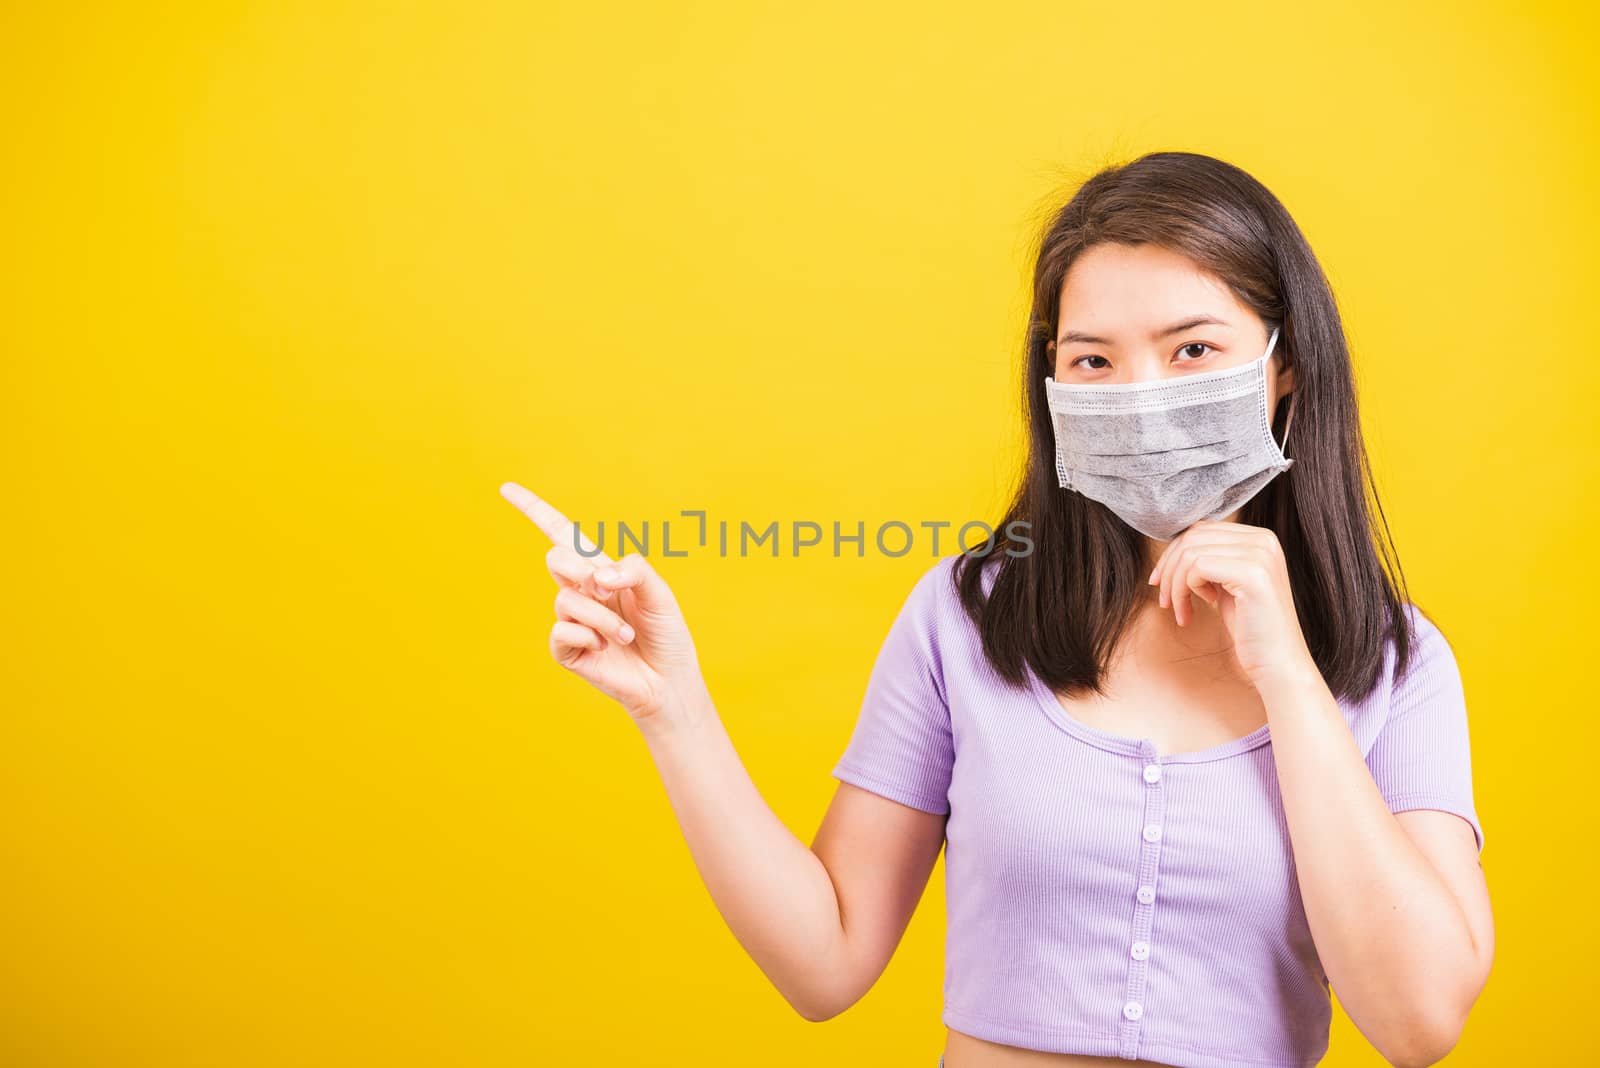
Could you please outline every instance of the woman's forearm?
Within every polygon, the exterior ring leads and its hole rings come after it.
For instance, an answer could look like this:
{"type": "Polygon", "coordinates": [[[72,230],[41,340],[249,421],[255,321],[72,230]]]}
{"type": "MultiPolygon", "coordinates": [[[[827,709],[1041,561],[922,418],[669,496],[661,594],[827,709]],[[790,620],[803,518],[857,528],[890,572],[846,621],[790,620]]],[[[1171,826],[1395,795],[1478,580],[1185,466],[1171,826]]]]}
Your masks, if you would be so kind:
{"type": "Polygon", "coordinates": [[[846,976],[844,939],[835,887],[821,860],[773,813],[746,771],[703,684],[699,684],[675,707],[640,726],[695,864],[725,922],[746,951],[795,1010],[808,1019],[826,1019],[848,995],[839,989],[846,976]]]}
{"type": "Polygon", "coordinates": [[[1343,1007],[1366,1036],[1394,1063],[1432,1062],[1432,1051],[1448,1048],[1477,991],[1478,958],[1460,903],[1384,802],[1336,702],[1321,679],[1300,678],[1264,688],[1277,769],[1304,907],[1323,965],[1343,1007]]]}

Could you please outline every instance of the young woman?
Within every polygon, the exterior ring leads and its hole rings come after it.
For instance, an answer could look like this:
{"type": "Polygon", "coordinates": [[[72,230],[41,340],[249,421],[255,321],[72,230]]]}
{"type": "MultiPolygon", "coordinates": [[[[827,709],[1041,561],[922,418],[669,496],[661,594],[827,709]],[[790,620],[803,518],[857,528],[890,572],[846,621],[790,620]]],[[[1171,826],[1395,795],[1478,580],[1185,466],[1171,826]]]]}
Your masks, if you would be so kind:
{"type": "Polygon", "coordinates": [[[1360,1031],[1392,1065],[1430,1065],[1453,1047],[1490,970],[1494,936],[1473,797],[1463,683],[1440,627],[1410,602],[1370,485],[1349,355],[1333,295],[1303,236],[1276,197],[1240,169],[1200,154],[1157,153],[1095,175],[1051,218],[1038,247],[1022,396],[1032,444],[993,551],[945,556],[920,575],[888,633],[849,744],[833,772],[841,785],[810,849],[775,818],[739,762],[701,677],[691,637],[669,588],[643,556],[605,557],[548,504],[514,483],[501,490],[553,539],[547,564],[559,587],[549,645],[556,660],[620,702],[642,730],[699,869],[729,927],[785,998],[808,1020],[827,1020],[858,1000],[886,967],[944,847],[949,943],[944,981],[945,1068],[1152,1063],[1206,1068],[1315,1065],[1327,1050],[1331,987],[1360,1031]]]}

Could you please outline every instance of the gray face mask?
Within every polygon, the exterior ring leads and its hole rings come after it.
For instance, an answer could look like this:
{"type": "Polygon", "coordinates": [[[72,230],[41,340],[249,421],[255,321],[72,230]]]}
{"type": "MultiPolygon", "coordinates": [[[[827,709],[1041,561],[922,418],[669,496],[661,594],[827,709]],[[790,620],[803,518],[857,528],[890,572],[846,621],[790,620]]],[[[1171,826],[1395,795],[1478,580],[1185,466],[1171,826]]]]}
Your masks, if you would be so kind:
{"type": "Polygon", "coordinates": [[[1132,527],[1155,540],[1170,541],[1195,522],[1224,517],[1248,501],[1295,461],[1285,456],[1271,432],[1265,368],[1280,332],[1274,329],[1264,355],[1245,365],[1158,381],[1102,385],[1068,385],[1045,378],[1046,399],[1055,431],[1057,476],[1060,486],[1102,503],[1132,527]]]}

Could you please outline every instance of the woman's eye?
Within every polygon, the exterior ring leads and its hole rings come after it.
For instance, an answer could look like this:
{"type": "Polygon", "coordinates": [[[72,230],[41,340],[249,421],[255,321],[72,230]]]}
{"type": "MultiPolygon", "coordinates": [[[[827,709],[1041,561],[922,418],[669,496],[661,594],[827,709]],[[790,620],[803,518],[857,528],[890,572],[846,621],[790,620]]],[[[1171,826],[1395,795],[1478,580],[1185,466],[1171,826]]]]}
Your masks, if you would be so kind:
{"type": "MultiPolygon", "coordinates": [[[[1206,343],[1194,342],[1181,347],[1178,353],[1189,353],[1188,358],[1183,358],[1178,362],[1198,362],[1216,349],[1206,343]],[[1196,353],[1190,350],[1201,350],[1196,353]]],[[[1081,368],[1089,370],[1100,370],[1109,365],[1104,357],[1097,355],[1085,355],[1072,360],[1069,366],[1075,368],[1081,368]],[[1086,361],[1100,361],[1099,364],[1091,364],[1086,361]]]]}

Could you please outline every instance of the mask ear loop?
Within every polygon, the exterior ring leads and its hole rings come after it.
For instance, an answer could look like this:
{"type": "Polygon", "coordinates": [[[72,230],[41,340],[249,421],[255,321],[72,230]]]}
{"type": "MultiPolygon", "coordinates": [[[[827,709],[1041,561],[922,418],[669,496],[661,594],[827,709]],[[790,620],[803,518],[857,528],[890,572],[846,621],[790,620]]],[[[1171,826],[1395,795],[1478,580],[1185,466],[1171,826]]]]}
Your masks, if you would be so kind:
{"type": "Polygon", "coordinates": [[[1279,447],[1281,452],[1286,447],[1289,437],[1289,433],[1294,413],[1297,406],[1295,399],[1298,389],[1291,391],[1290,395],[1289,408],[1286,418],[1283,440],[1279,447]]]}
{"type": "MultiPolygon", "coordinates": [[[[1281,453],[1286,447],[1295,409],[1297,405],[1295,398],[1299,389],[1290,391],[1289,409],[1286,418],[1282,442],[1278,445],[1281,453]]],[[[1272,343],[1269,347],[1269,352],[1276,347],[1276,342],[1282,328],[1278,327],[1273,333],[1272,343]]],[[[1282,359],[1280,354],[1280,367],[1282,359]]]]}

